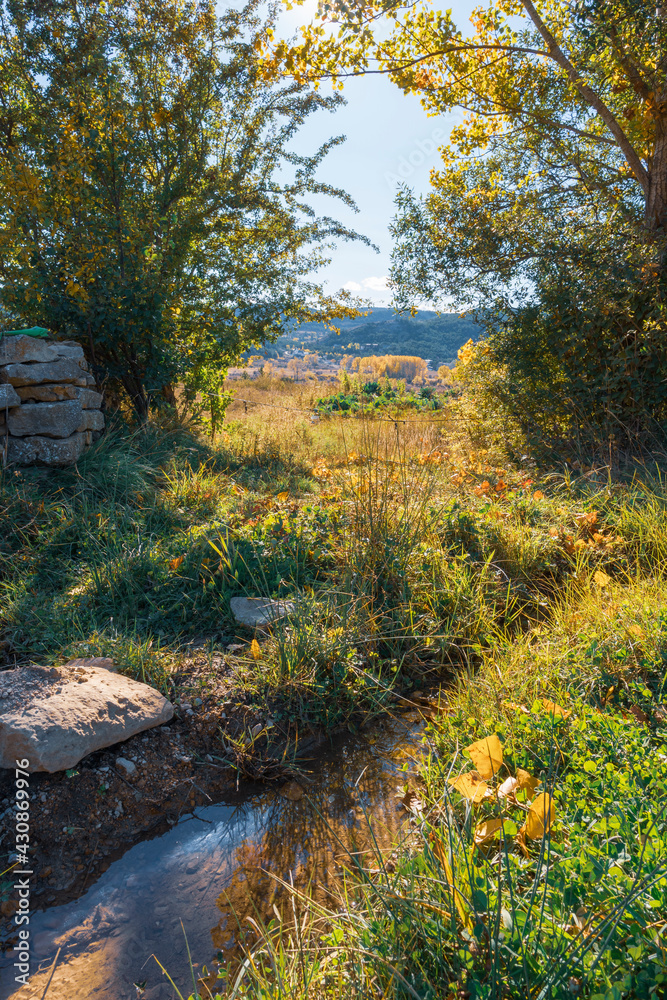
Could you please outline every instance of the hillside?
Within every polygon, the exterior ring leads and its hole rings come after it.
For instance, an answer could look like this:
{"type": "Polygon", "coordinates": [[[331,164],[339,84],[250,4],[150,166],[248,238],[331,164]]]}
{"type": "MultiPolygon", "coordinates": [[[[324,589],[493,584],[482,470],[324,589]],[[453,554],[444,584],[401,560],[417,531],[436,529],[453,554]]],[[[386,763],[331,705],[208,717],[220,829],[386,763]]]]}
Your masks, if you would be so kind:
{"type": "Polygon", "coordinates": [[[370,354],[394,354],[418,356],[430,361],[433,367],[453,361],[461,345],[471,338],[477,339],[481,330],[472,320],[455,313],[437,315],[434,311],[421,311],[415,316],[399,315],[389,308],[375,308],[355,320],[339,320],[340,333],[331,332],[324,324],[311,323],[300,326],[291,334],[282,337],[263,351],[268,356],[279,356],[302,345],[334,357],[343,355],[364,356],[370,354]]]}

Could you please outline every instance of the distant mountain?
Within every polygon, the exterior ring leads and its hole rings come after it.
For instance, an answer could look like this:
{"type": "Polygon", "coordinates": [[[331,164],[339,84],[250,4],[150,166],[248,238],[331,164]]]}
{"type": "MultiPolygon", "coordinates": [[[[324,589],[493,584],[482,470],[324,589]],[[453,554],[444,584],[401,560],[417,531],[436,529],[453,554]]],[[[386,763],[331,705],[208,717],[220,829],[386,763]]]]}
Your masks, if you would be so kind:
{"type": "Polygon", "coordinates": [[[340,335],[327,330],[324,324],[308,323],[296,328],[292,334],[281,337],[274,347],[279,355],[302,344],[325,355],[337,357],[344,355],[360,356],[388,354],[418,356],[429,360],[434,368],[454,360],[460,347],[470,339],[477,340],[482,330],[471,320],[456,313],[438,315],[432,311],[420,311],[413,317],[408,314],[398,315],[390,308],[373,308],[367,315],[354,319],[336,320],[340,335]]]}

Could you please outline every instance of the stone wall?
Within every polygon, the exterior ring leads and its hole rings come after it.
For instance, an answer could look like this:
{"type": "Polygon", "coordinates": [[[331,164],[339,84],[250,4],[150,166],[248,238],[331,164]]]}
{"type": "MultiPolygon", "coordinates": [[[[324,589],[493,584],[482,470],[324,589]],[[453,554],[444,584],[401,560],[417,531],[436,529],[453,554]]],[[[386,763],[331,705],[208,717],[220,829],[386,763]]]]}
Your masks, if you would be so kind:
{"type": "Polygon", "coordinates": [[[77,342],[48,340],[24,335],[0,336],[0,449],[5,463],[27,464],[68,465],[76,461],[90,444],[99,437],[104,428],[101,394],[94,390],[95,380],[89,372],[82,348],[77,342]]]}

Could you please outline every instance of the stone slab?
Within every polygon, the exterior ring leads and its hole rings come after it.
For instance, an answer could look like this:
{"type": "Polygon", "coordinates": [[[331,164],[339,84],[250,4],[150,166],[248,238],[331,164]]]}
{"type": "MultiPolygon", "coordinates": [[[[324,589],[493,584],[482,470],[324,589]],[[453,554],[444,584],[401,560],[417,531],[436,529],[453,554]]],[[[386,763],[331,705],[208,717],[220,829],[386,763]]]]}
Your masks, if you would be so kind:
{"type": "Polygon", "coordinates": [[[295,606],[293,602],[276,600],[265,598],[253,598],[235,597],[230,600],[230,608],[234,617],[239,623],[252,628],[266,625],[293,612],[295,606]]]}
{"type": "Polygon", "coordinates": [[[65,466],[75,463],[83,452],[86,445],[86,433],[74,433],[69,438],[59,439],[42,436],[15,437],[9,436],[7,440],[7,462],[22,465],[32,464],[38,462],[52,466],[65,466]]]}
{"type": "Polygon", "coordinates": [[[79,399],[84,410],[92,409],[93,410],[99,410],[101,407],[103,402],[103,398],[102,394],[93,390],[86,388],[76,389],[78,394],[77,398],[79,399]]]}
{"type": "Polygon", "coordinates": [[[12,385],[8,384],[0,384],[0,409],[5,410],[6,408],[18,406],[21,404],[21,398],[12,385]]]}
{"type": "Polygon", "coordinates": [[[159,692],[147,685],[102,668],[87,666],[67,666],[56,668],[28,666],[0,672],[0,768],[14,768],[16,759],[26,759],[30,762],[26,770],[54,772],[71,768],[90,753],[126,740],[137,733],[169,721],[173,715],[173,706],[159,692]]]}
{"type": "Polygon", "coordinates": [[[0,337],[0,365],[33,362],[48,362],[56,360],[57,354],[52,343],[44,339],[22,335],[0,337]]]}
{"type": "Polygon", "coordinates": [[[76,431],[98,431],[104,429],[105,423],[104,415],[98,410],[91,409],[82,411],[82,418],[76,431]]]}
{"type": "Polygon", "coordinates": [[[82,347],[77,341],[58,341],[51,344],[59,357],[64,357],[79,361],[84,359],[84,352],[82,347]]]}
{"type": "Polygon", "coordinates": [[[87,429],[80,427],[83,411],[79,400],[67,400],[58,402],[25,403],[9,412],[8,427],[11,434],[16,437],[39,435],[56,438],[67,438],[77,431],[87,429]]]}
{"type": "Polygon", "coordinates": [[[88,380],[93,378],[89,374],[83,371],[76,361],[67,358],[46,363],[24,364],[8,364],[0,368],[0,382],[9,383],[16,387],[49,383],[66,383],[84,386],[89,385],[88,380]]]}
{"type": "Polygon", "coordinates": [[[31,386],[20,386],[15,389],[23,402],[53,402],[80,398],[78,394],[89,391],[78,386],[71,384],[43,384],[31,386]]]}

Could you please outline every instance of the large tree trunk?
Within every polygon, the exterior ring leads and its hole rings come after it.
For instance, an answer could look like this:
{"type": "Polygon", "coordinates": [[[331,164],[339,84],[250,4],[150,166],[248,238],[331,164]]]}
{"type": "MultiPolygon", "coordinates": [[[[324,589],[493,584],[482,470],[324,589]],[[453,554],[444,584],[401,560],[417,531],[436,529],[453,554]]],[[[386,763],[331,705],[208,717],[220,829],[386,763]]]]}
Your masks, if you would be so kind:
{"type": "Polygon", "coordinates": [[[655,146],[649,169],[649,188],[646,200],[645,217],[646,225],[650,232],[655,232],[661,230],[667,233],[667,117],[661,116],[657,123],[655,146]]]}

